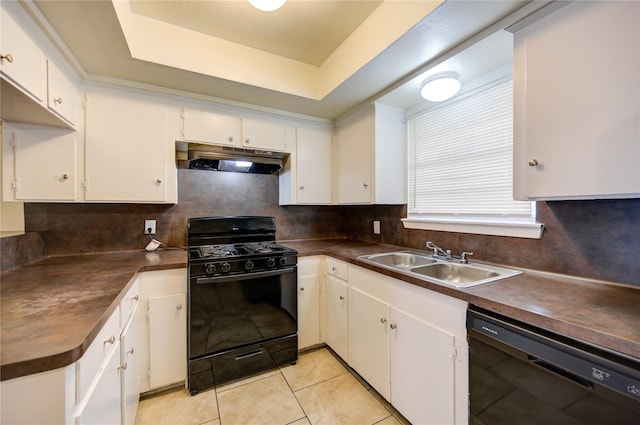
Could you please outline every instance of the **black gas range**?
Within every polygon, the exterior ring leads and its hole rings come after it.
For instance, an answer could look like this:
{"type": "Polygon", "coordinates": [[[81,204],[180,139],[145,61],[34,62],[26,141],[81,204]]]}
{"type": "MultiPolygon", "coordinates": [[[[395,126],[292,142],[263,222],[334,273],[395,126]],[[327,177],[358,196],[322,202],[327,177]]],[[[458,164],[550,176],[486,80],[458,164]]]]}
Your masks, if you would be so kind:
{"type": "Polygon", "coordinates": [[[189,219],[187,240],[189,245],[188,326],[188,387],[192,394],[216,385],[297,361],[297,252],[275,242],[276,227],[274,217],[250,216],[206,217],[189,219]]]}

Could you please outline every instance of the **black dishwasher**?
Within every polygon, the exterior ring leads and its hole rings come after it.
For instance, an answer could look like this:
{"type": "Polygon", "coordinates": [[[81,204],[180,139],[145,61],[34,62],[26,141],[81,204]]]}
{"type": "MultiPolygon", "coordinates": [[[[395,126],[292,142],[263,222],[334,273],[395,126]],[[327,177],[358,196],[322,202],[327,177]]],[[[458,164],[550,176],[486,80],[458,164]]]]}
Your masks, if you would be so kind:
{"type": "Polygon", "coordinates": [[[640,424],[640,359],[634,358],[583,342],[575,340],[475,307],[470,307],[467,317],[470,356],[470,404],[469,423],[488,425],[506,424],[511,425],[543,424],[580,425],[609,425],[640,424]]]}

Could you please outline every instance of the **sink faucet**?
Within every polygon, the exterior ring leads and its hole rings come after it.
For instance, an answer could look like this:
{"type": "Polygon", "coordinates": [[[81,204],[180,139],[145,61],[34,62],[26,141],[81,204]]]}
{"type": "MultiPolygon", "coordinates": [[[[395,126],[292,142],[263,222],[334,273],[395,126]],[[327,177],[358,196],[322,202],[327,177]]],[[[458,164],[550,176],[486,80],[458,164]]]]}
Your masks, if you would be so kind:
{"type": "Polygon", "coordinates": [[[450,249],[444,250],[429,240],[426,244],[426,247],[433,250],[433,257],[435,258],[442,259],[448,261],[454,261],[465,264],[468,263],[468,256],[473,255],[473,252],[462,252],[461,256],[456,256],[452,255],[452,251],[450,249]]]}

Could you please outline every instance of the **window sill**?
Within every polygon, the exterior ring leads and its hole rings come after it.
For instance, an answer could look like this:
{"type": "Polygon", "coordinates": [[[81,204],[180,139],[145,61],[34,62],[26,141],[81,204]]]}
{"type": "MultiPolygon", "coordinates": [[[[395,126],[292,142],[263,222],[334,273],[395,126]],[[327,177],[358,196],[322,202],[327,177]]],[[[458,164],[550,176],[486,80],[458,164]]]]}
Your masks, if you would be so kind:
{"type": "Polygon", "coordinates": [[[462,220],[431,218],[420,218],[411,217],[402,219],[404,227],[410,229],[431,230],[490,235],[536,239],[541,239],[544,227],[543,223],[529,222],[511,222],[492,220],[462,220]]]}

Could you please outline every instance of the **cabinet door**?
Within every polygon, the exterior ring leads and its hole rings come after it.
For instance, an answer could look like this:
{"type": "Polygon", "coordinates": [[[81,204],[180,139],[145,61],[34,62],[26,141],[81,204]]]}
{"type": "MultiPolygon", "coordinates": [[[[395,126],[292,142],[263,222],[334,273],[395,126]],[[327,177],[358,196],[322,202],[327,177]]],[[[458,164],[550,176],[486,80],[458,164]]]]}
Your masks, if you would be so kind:
{"type": "Polygon", "coordinates": [[[185,140],[224,145],[239,145],[241,136],[241,120],[238,116],[226,115],[200,109],[185,108],[183,118],[184,133],[183,137],[185,140]]]}
{"type": "Polygon", "coordinates": [[[140,392],[140,381],[139,340],[138,329],[139,323],[136,316],[137,312],[137,303],[131,312],[130,319],[125,326],[120,338],[121,343],[120,350],[121,364],[122,368],[121,385],[121,399],[122,425],[134,425],[140,392]]]}
{"type": "Polygon", "coordinates": [[[0,59],[0,72],[4,78],[42,104],[45,100],[46,90],[46,67],[44,55],[38,46],[22,27],[30,27],[34,23],[28,22],[12,8],[19,6],[10,2],[2,2],[0,33],[1,44],[0,53],[6,58],[0,59]]]}
{"type": "Polygon", "coordinates": [[[372,199],[371,193],[371,115],[367,113],[339,125],[337,132],[336,168],[337,172],[337,200],[338,204],[370,203],[372,199]]]}
{"type": "Polygon", "coordinates": [[[186,345],[186,305],[184,292],[172,295],[149,298],[148,303],[149,333],[149,365],[150,389],[157,388],[186,380],[186,366],[187,362],[186,345]]]}
{"type": "Polygon", "coordinates": [[[331,143],[331,131],[324,129],[298,128],[296,144],[296,192],[297,204],[330,204],[332,192],[331,143]]]}
{"type": "Polygon", "coordinates": [[[343,360],[348,361],[348,296],[347,285],[332,276],[328,276],[327,281],[325,305],[326,307],[326,342],[343,360]]]}
{"type": "Polygon", "coordinates": [[[168,107],[159,102],[138,94],[95,91],[87,95],[86,130],[86,186],[85,199],[89,201],[144,202],[165,202],[167,198],[168,155],[167,148],[169,142],[167,117],[168,107]]]}
{"type": "Polygon", "coordinates": [[[48,60],[47,63],[48,89],[47,103],[49,109],[59,116],[66,120],[73,125],[75,125],[76,105],[77,92],[73,83],[52,61],[48,60]]]}
{"type": "Polygon", "coordinates": [[[572,2],[553,13],[515,33],[515,91],[514,189],[516,199],[567,199],[636,196],[640,194],[640,2],[572,2]]]}
{"type": "Polygon", "coordinates": [[[270,121],[251,118],[242,118],[242,147],[252,149],[270,150],[284,152],[290,150],[294,143],[295,139],[295,127],[285,123],[276,121],[270,121]]]}
{"type": "Polygon", "coordinates": [[[412,423],[429,425],[455,424],[454,403],[454,336],[410,315],[391,307],[391,404],[412,423]]]}
{"type": "Polygon", "coordinates": [[[349,288],[349,364],[374,388],[387,400],[390,401],[390,357],[389,334],[389,305],[355,289],[349,288]]]}
{"type": "Polygon", "coordinates": [[[85,399],[80,404],[77,413],[76,423],[82,425],[90,425],[119,424],[121,420],[121,395],[120,372],[120,351],[119,340],[109,354],[99,373],[99,377],[85,399]]]}
{"type": "Polygon", "coordinates": [[[3,142],[14,146],[14,159],[13,163],[14,171],[13,181],[14,199],[25,200],[72,201],[76,199],[76,189],[79,179],[76,167],[76,133],[71,131],[32,125],[3,123],[3,142]]]}
{"type": "Polygon", "coordinates": [[[298,348],[304,348],[309,347],[320,343],[320,316],[319,312],[320,304],[320,276],[300,276],[298,280],[298,348]]]}

